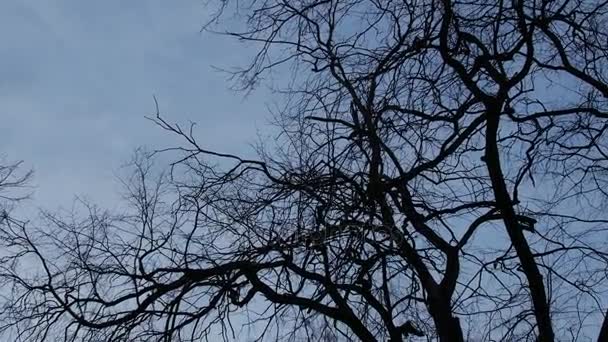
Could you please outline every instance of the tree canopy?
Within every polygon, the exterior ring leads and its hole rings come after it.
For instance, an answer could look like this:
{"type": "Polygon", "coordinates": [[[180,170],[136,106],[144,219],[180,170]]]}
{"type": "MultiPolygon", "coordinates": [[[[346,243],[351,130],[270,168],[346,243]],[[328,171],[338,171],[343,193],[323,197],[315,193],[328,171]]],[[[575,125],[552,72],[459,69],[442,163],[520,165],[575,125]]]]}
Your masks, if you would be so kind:
{"type": "Polygon", "coordinates": [[[367,0],[249,0],[219,2],[219,11],[206,29],[240,40],[256,49],[248,65],[232,70],[234,85],[247,92],[262,84],[273,86],[277,104],[272,111],[275,138],[259,142],[255,159],[213,151],[198,143],[194,127],[174,123],[160,112],[150,118],[163,129],[184,139],[182,145],[135,156],[132,176],[124,178],[126,210],[109,213],[85,202],[72,216],[46,213],[40,224],[13,219],[0,222],[2,300],[0,333],[25,341],[182,341],[251,339],[265,341],[395,341],[415,340],[466,341],[608,340],[607,302],[608,276],[607,178],[608,70],[608,2],[580,0],[487,1],[417,0],[393,1],[367,0]],[[174,161],[161,172],[154,162],[160,152],[174,161]]]}

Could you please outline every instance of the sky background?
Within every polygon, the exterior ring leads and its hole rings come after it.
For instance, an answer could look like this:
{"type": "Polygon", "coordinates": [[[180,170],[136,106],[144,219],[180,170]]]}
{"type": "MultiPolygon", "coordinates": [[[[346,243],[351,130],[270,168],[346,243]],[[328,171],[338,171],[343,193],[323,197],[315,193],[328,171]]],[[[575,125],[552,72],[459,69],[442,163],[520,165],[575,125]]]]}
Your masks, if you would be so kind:
{"type": "Polygon", "coordinates": [[[157,148],[174,145],[175,140],[143,117],[155,113],[153,96],[157,97],[162,112],[168,121],[186,123],[190,120],[197,122],[197,136],[205,146],[231,152],[244,152],[267,121],[265,105],[259,92],[248,96],[230,91],[226,73],[217,72],[212,66],[231,67],[246,61],[246,47],[230,39],[200,31],[209,13],[202,0],[163,1],[159,0],[133,1],[116,0],[94,1],[70,0],[1,0],[0,6],[0,154],[11,160],[24,160],[27,166],[34,169],[34,196],[29,206],[38,206],[52,210],[70,205],[76,195],[81,195],[101,205],[111,207],[118,197],[116,175],[138,146],[157,148]]]}

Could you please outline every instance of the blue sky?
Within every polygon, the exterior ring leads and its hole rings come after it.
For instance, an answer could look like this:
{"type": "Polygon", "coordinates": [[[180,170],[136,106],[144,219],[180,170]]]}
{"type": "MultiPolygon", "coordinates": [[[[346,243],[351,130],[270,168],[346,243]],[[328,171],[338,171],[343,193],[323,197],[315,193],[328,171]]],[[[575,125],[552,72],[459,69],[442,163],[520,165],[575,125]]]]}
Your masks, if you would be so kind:
{"type": "Polygon", "coordinates": [[[175,141],[143,117],[154,112],[153,96],[157,96],[162,111],[169,121],[178,122],[196,121],[198,138],[207,146],[225,151],[236,152],[245,150],[267,118],[263,96],[255,93],[246,98],[228,89],[227,75],[214,70],[211,66],[230,67],[246,61],[245,47],[225,37],[199,32],[209,12],[202,0],[163,1],[159,0],[139,1],[110,0],[100,1],[65,0],[1,0],[0,5],[0,152],[10,159],[22,159],[35,170],[35,196],[32,204],[52,209],[62,206],[69,206],[75,195],[83,195],[103,205],[111,204],[117,196],[115,177],[116,172],[138,146],[165,147],[175,141]]]}

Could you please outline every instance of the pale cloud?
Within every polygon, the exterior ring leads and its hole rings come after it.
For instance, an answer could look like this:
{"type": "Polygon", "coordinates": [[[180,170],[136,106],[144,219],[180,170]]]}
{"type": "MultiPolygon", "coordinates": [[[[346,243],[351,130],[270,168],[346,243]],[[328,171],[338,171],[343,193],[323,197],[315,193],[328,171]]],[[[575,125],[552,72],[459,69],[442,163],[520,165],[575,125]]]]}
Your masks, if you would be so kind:
{"type": "Polygon", "coordinates": [[[226,75],[213,71],[211,65],[229,66],[243,62],[243,47],[224,38],[199,32],[206,15],[206,9],[200,0],[162,1],[3,0],[0,4],[0,151],[13,159],[23,159],[35,169],[37,189],[34,203],[47,207],[68,206],[74,195],[83,194],[104,204],[110,203],[115,199],[114,172],[131,154],[134,148],[143,145],[162,147],[175,142],[143,117],[154,112],[153,94],[159,99],[163,111],[172,122],[197,121],[200,140],[211,147],[234,152],[246,149],[246,143],[254,140],[256,123],[263,123],[266,116],[261,96],[253,96],[244,101],[241,96],[227,90],[226,75]]]}

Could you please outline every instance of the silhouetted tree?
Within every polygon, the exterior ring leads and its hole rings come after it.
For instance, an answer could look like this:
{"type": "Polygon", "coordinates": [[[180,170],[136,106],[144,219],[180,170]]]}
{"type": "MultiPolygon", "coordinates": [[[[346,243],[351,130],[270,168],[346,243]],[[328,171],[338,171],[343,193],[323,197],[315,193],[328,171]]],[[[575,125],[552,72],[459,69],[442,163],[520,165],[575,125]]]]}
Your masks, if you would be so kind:
{"type": "Polygon", "coordinates": [[[107,213],[85,204],[87,216],[76,213],[72,219],[46,213],[46,225],[14,224],[1,232],[6,255],[0,273],[5,289],[9,289],[1,314],[5,335],[33,342],[52,338],[79,341],[182,341],[232,339],[245,328],[257,340],[323,340],[402,341],[415,338],[444,341],[504,341],[607,340],[608,217],[606,213],[608,91],[608,2],[579,0],[495,1],[408,0],[404,1],[355,0],[251,1],[223,2],[213,29],[230,22],[226,12],[245,19],[242,30],[225,32],[258,48],[246,68],[233,71],[235,84],[247,91],[279,72],[271,83],[282,100],[273,112],[279,132],[274,140],[261,142],[255,159],[207,150],[197,142],[192,129],[171,123],[159,114],[152,119],[163,128],[185,139],[182,146],[161,151],[176,156],[167,173],[156,175],[152,156],[136,158],[133,177],[124,180],[129,208],[118,214],[107,213]]]}
{"type": "Polygon", "coordinates": [[[26,187],[32,175],[32,171],[23,171],[22,166],[23,162],[10,162],[1,156],[0,157],[0,223],[7,219],[10,211],[15,203],[27,198],[29,193],[23,191],[26,187]]]}

